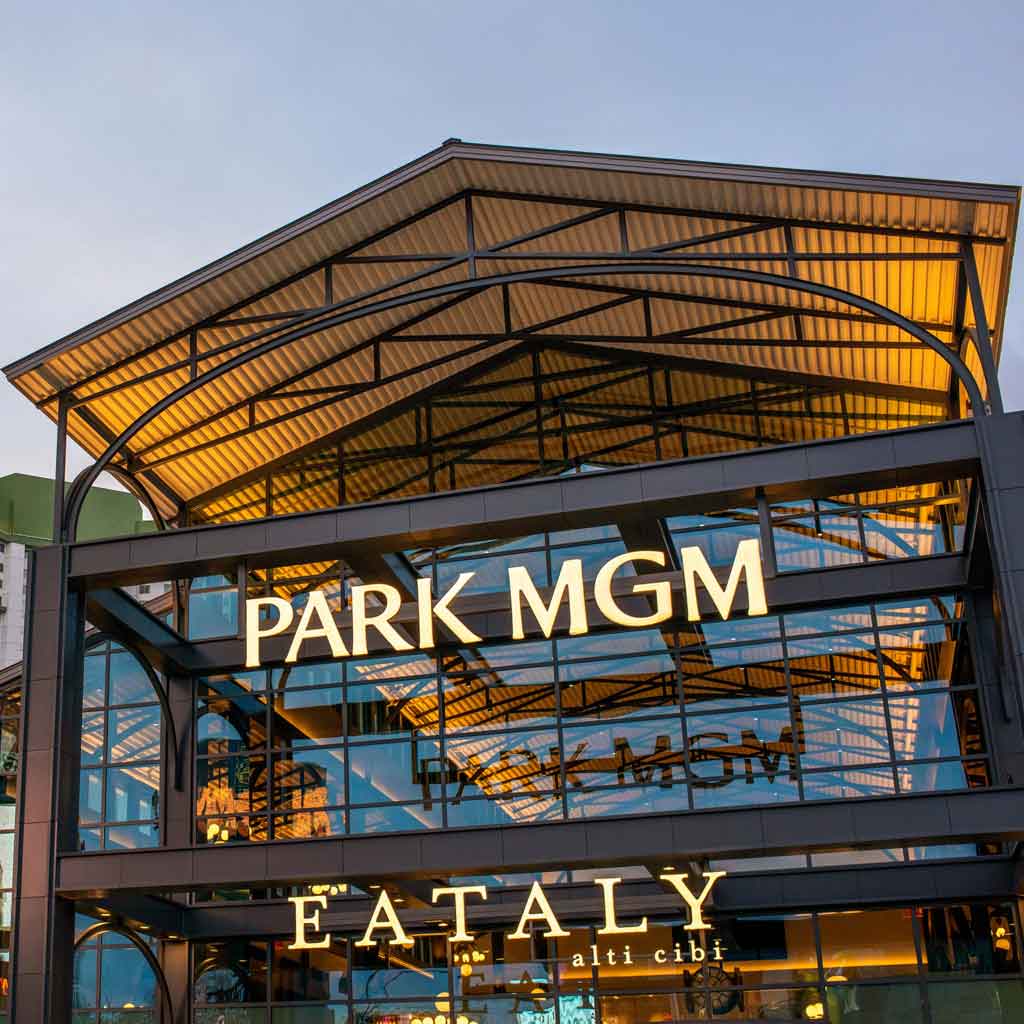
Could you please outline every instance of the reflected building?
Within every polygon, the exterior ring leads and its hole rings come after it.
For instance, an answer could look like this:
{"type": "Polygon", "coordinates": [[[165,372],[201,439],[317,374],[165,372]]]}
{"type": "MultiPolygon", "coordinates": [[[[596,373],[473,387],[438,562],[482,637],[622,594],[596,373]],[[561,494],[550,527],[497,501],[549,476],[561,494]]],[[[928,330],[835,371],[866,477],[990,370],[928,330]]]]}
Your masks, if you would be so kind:
{"type": "Polygon", "coordinates": [[[28,655],[0,678],[0,1020],[87,1024],[657,1024],[723,1020],[1006,1024],[1024,1015],[1018,845],[1024,837],[1024,573],[1016,547],[1024,416],[1003,410],[996,377],[1019,197],[1017,188],[479,146],[455,141],[5,369],[9,380],[57,424],[59,472],[70,437],[95,459],[54,506],[53,543],[30,555],[28,655]],[[101,471],[112,471],[150,512],[154,533],[100,538],[79,528],[85,497],[101,471]],[[461,928],[450,890],[467,897],[461,928]]]}

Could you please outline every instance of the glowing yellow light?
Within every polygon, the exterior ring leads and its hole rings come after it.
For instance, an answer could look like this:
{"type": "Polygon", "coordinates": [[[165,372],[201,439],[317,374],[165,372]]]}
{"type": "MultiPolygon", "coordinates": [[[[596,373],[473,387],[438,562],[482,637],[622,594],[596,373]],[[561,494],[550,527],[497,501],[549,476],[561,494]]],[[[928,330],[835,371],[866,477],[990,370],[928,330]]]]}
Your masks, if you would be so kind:
{"type": "Polygon", "coordinates": [[[805,1009],[805,1017],[810,1020],[822,1020],[824,1017],[824,1005],[820,1002],[816,1002],[808,1005],[805,1009]]]}
{"type": "Polygon", "coordinates": [[[839,983],[846,982],[848,979],[840,970],[835,973],[826,977],[826,983],[839,983]]]}

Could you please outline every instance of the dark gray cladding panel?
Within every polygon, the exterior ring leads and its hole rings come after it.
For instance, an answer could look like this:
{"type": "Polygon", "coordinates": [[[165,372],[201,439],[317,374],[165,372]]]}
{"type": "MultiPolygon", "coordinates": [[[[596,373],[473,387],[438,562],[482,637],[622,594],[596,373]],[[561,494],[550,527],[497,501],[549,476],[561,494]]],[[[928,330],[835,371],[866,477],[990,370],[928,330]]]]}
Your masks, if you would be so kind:
{"type": "Polygon", "coordinates": [[[179,891],[223,886],[254,887],[303,884],[323,877],[325,865],[341,878],[430,878],[454,875],[599,867],[642,863],[669,864],[692,860],[799,853],[858,847],[886,848],[934,843],[1024,841],[1023,786],[988,791],[917,795],[656,815],[641,819],[614,819],[465,829],[397,835],[371,835],[257,845],[227,845],[185,850],[160,849],[115,853],[65,854],[60,859],[57,892],[65,897],[116,890],[179,891]]]}
{"type": "Polygon", "coordinates": [[[960,421],[910,429],[620,469],[368,504],[263,521],[203,527],[117,540],[83,543],[71,546],[70,579],[90,585],[127,584],[215,572],[230,572],[244,558],[254,567],[292,564],[343,557],[347,544],[384,552],[448,541],[516,536],[525,533],[645,519],[686,510],[700,511],[754,498],[754,489],[762,486],[770,499],[804,495],[820,496],[905,482],[934,480],[973,474],[979,461],[974,423],[960,421]]]}

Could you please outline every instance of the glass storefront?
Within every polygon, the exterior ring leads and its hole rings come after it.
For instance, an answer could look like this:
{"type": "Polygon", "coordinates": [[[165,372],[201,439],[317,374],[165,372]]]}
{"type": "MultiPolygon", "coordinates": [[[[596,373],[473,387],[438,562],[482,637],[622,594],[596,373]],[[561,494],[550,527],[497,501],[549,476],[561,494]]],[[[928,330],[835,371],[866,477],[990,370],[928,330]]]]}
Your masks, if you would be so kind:
{"type": "Polygon", "coordinates": [[[329,949],[295,952],[283,940],[236,940],[195,945],[193,952],[194,999],[198,1024],[282,1024],[353,1021],[398,1024],[651,1024],[670,1021],[727,1020],[827,1021],[833,1024],[899,1021],[934,1024],[950,1020],[1010,1024],[1024,1008],[1017,917],[1011,904],[944,905],[792,915],[715,915],[712,931],[696,937],[676,919],[652,919],[646,935],[603,937],[593,927],[571,926],[567,938],[512,939],[501,929],[477,934],[471,943],[450,945],[442,932],[415,934],[413,946],[396,951],[381,944],[362,949],[336,936],[329,949]],[[695,964],[691,941],[707,958],[695,964]]]}

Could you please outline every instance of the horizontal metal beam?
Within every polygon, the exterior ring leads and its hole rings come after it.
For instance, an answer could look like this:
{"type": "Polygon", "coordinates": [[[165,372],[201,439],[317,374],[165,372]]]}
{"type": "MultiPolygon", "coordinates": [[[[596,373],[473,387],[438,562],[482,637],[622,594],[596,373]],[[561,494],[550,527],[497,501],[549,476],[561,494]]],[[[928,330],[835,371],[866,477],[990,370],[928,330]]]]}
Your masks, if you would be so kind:
{"type": "Polygon", "coordinates": [[[839,800],[644,816],[422,832],[399,836],[376,834],[329,839],[189,848],[65,854],[59,858],[56,893],[69,898],[119,891],[183,891],[193,889],[306,885],[312,880],[363,877],[377,880],[634,865],[638,863],[675,864],[685,860],[765,856],[855,848],[886,848],[936,843],[1021,842],[1024,838],[1024,817],[1020,813],[1024,786],[982,791],[839,800]]]}
{"type": "Polygon", "coordinates": [[[455,541],[522,536],[544,530],[564,530],[621,521],[647,519],[688,511],[706,512],[752,501],[759,486],[770,500],[813,497],[973,475],[979,462],[975,427],[971,420],[660,463],[387,501],[242,523],[211,526],[71,545],[69,580],[93,588],[233,571],[244,560],[253,568],[336,560],[353,544],[384,552],[455,541]]]}

